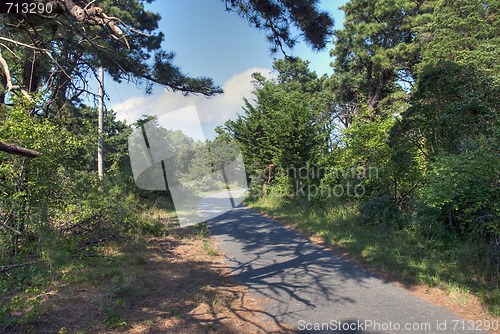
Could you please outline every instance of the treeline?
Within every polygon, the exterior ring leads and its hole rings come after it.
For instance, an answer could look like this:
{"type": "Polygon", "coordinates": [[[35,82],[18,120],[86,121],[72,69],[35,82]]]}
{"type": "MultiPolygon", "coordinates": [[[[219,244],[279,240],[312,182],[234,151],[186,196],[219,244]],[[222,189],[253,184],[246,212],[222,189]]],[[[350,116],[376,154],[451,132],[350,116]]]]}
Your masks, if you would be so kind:
{"type": "MultiPolygon", "coordinates": [[[[164,33],[158,30],[160,15],[146,9],[148,1],[112,1],[54,0],[50,6],[38,6],[28,11],[15,7],[3,8],[0,18],[0,273],[10,272],[0,282],[1,293],[13,293],[32,283],[23,263],[41,262],[53,264],[59,253],[74,255],[100,247],[101,242],[116,236],[132,237],[144,233],[163,234],[163,223],[147,218],[143,211],[162,202],[160,198],[168,198],[170,193],[140,190],[135,184],[128,154],[128,138],[135,128],[151,120],[148,116],[132,125],[117,121],[112,111],[106,111],[104,122],[105,175],[101,181],[97,175],[97,110],[84,104],[98,105],[99,97],[89,83],[97,80],[99,67],[118,83],[126,79],[149,93],[155,84],[176,92],[212,96],[223,92],[210,78],[187,76],[175,65],[174,52],[163,49],[164,33]],[[35,158],[11,154],[13,146],[32,151],[35,158]],[[16,286],[18,278],[24,282],[16,286]]],[[[266,31],[273,52],[297,42],[291,28],[296,28],[313,49],[319,50],[325,47],[333,22],[328,13],[320,11],[316,1],[305,0],[300,3],[275,1],[263,6],[256,2],[237,2],[225,0],[226,10],[246,19],[250,25],[266,31]]],[[[177,139],[184,142],[194,155],[180,156],[177,162],[185,173],[179,176],[185,181],[206,173],[206,150],[189,138],[179,135],[177,139]],[[183,165],[189,157],[193,160],[189,166],[183,165]]],[[[231,157],[231,150],[223,149],[230,138],[221,136],[210,147],[210,157],[225,161],[231,157]]],[[[1,316],[4,309],[0,309],[0,328],[4,320],[1,316]]],[[[55,266],[54,273],[62,272],[55,266]]]]}
{"type": "MultiPolygon", "coordinates": [[[[0,16],[0,291],[0,330],[11,330],[20,322],[29,322],[41,315],[40,302],[44,297],[43,290],[54,282],[63,279],[69,268],[91,266],[87,258],[105,258],[105,247],[122,240],[135,240],[147,235],[161,235],[166,232],[166,225],[159,218],[151,219],[151,210],[173,211],[168,192],[146,191],[137,187],[132,174],[128,150],[128,138],[135,128],[152,119],[146,118],[132,125],[117,121],[113,111],[106,111],[104,123],[104,156],[105,174],[102,180],[97,177],[97,110],[84,104],[98,105],[97,88],[88,83],[96,82],[100,68],[115,82],[132,82],[149,94],[155,84],[175,92],[212,96],[223,92],[209,77],[189,77],[175,65],[174,52],[163,49],[164,33],[158,30],[160,15],[145,9],[152,1],[117,1],[53,0],[50,5],[27,9],[14,6],[2,6],[0,16]],[[12,148],[30,153],[34,158],[12,154],[12,148]]],[[[328,14],[319,10],[316,1],[306,0],[295,2],[270,1],[265,7],[258,3],[224,0],[226,10],[246,19],[250,25],[266,31],[272,50],[277,51],[285,46],[292,46],[296,41],[291,28],[296,27],[313,49],[323,49],[334,22],[328,14]]],[[[180,135],[176,137],[194,151],[192,162],[181,176],[188,180],[206,172],[206,150],[198,148],[204,145],[180,135]]],[[[210,156],[225,161],[232,152],[223,148],[225,140],[221,136],[210,148],[210,156]]],[[[181,156],[177,162],[182,165],[189,157],[181,156]]]]}
{"type": "Polygon", "coordinates": [[[26,101],[18,101],[4,113],[4,120],[0,125],[0,136],[4,142],[19,143],[41,154],[33,159],[0,151],[0,180],[3,194],[0,200],[1,221],[4,228],[0,236],[2,264],[6,264],[35,256],[44,257],[58,235],[62,238],[71,235],[75,236],[67,240],[69,246],[77,247],[77,243],[84,243],[102,237],[102,233],[115,233],[110,230],[104,232],[106,220],[113,221],[117,231],[131,227],[129,223],[140,210],[140,198],[147,199],[149,194],[136,189],[131,172],[127,149],[128,135],[132,131],[130,126],[115,119],[115,113],[106,110],[104,118],[104,144],[106,173],[104,180],[99,180],[97,173],[97,110],[83,105],[68,107],[64,118],[52,119],[33,117],[26,112],[26,101]],[[101,216],[88,226],[79,226],[85,219],[101,216]],[[87,228],[86,235],[77,235],[87,228]]]}
{"type": "MultiPolygon", "coordinates": [[[[478,272],[484,273],[485,280],[495,286],[500,278],[500,165],[499,68],[498,1],[368,1],[352,0],[342,7],[346,18],[343,29],[335,31],[333,75],[320,77],[308,69],[308,62],[295,58],[274,61],[275,78],[266,81],[260,74],[254,74],[256,86],[254,101],[245,100],[244,112],[235,120],[226,122],[224,129],[240,146],[251,178],[253,198],[258,203],[273,200],[274,206],[285,207],[292,211],[302,207],[311,212],[300,217],[313,220],[343,203],[352,206],[360,217],[356,224],[387,232],[388,240],[393,231],[411,230],[421,240],[430,240],[439,245],[456,240],[468,240],[477,247],[461,250],[461,261],[473,266],[465,269],[472,277],[478,272]]],[[[482,299],[499,299],[490,294],[482,299]]]]}

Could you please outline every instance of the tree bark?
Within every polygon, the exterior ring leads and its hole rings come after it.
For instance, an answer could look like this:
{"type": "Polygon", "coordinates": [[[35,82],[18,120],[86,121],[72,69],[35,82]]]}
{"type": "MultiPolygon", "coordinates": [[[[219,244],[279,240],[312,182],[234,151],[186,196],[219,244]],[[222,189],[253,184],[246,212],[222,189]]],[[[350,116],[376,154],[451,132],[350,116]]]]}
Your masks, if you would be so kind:
{"type": "Polygon", "coordinates": [[[0,142],[0,151],[3,151],[12,154],[20,155],[26,157],[31,158],[35,158],[41,155],[41,153],[28,149],[24,148],[11,144],[0,142]]]}
{"type": "Polygon", "coordinates": [[[367,106],[367,110],[371,113],[377,109],[379,102],[382,96],[383,89],[391,76],[391,70],[387,69],[383,70],[381,77],[378,81],[376,88],[373,79],[371,76],[371,68],[369,74],[369,84],[370,90],[368,96],[367,106]]]}
{"type": "Polygon", "coordinates": [[[77,4],[72,0],[52,0],[52,4],[58,8],[64,13],[64,12],[68,13],[79,22],[88,24],[93,25],[104,25],[108,27],[112,30],[116,37],[119,37],[123,35],[123,31],[121,29],[118,25],[118,21],[116,18],[107,16],[104,12],[102,8],[96,6],[90,5],[92,3],[90,2],[83,8],[77,4]]]}

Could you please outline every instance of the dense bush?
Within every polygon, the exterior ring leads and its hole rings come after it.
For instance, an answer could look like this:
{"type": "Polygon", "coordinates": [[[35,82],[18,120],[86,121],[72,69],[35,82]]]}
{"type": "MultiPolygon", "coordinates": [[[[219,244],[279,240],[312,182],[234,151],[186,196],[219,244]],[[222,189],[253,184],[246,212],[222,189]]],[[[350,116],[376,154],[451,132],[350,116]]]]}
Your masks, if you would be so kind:
{"type": "Polygon", "coordinates": [[[423,198],[427,204],[440,210],[447,216],[447,222],[465,234],[471,234],[484,237],[488,234],[500,235],[500,187],[499,183],[500,169],[500,149],[497,142],[490,138],[483,138],[479,140],[471,140],[464,142],[458,154],[448,154],[444,153],[438,154],[431,166],[430,172],[426,177],[426,184],[423,190],[423,198]]]}
{"type": "Polygon", "coordinates": [[[379,226],[382,228],[397,228],[401,227],[403,220],[400,210],[391,195],[387,195],[378,196],[371,199],[363,204],[360,209],[360,212],[362,216],[362,222],[365,224],[379,226]]]}

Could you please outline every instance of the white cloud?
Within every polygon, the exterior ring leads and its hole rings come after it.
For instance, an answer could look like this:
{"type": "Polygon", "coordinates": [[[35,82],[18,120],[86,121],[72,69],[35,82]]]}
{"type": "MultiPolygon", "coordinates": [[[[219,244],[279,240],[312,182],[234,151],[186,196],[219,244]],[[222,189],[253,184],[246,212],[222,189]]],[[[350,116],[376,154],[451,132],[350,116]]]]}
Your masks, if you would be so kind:
{"type": "MultiPolygon", "coordinates": [[[[126,120],[130,124],[134,122],[143,115],[159,115],[170,112],[190,106],[196,106],[202,124],[222,124],[229,119],[234,119],[237,113],[241,113],[243,104],[243,96],[251,101],[254,88],[252,81],[251,74],[259,72],[268,79],[272,77],[270,69],[262,68],[251,68],[244,72],[233,76],[224,83],[223,87],[224,93],[211,98],[207,98],[201,95],[191,95],[186,97],[179,93],[174,93],[165,89],[159,94],[145,97],[141,96],[132,97],[121,103],[110,106],[117,114],[117,118],[121,120],[126,120]]],[[[196,122],[197,120],[186,119],[183,123],[196,122]]]]}
{"type": "Polygon", "coordinates": [[[126,120],[129,124],[134,122],[136,119],[142,115],[137,116],[136,113],[137,109],[146,102],[146,98],[141,96],[136,96],[126,100],[122,103],[113,105],[111,108],[117,113],[117,118],[121,120],[126,120]]]}

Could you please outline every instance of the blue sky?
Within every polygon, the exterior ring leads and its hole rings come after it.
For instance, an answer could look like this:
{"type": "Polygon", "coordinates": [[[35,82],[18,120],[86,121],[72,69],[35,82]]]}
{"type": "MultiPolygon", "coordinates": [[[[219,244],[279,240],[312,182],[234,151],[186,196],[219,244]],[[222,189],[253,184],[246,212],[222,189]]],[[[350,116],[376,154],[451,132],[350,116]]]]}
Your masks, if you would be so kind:
{"type": "MultiPolygon", "coordinates": [[[[273,58],[283,58],[282,54],[270,54],[270,45],[267,41],[264,32],[250,27],[246,21],[234,13],[225,12],[225,3],[219,0],[158,0],[145,8],[159,13],[162,17],[159,28],[165,35],[164,50],[176,52],[175,64],[185,73],[195,77],[200,76],[210,77],[226,91],[224,95],[209,99],[199,96],[184,97],[179,93],[172,93],[159,86],[155,87],[152,95],[146,95],[143,88],[139,88],[134,85],[125,83],[119,84],[107,79],[105,83],[106,91],[110,98],[106,103],[107,108],[113,108],[117,113],[118,118],[126,120],[130,123],[144,114],[152,115],[173,111],[193,105],[197,107],[206,138],[213,138],[215,126],[220,124],[242,112],[241,108],[243,97],[252,99],[250,77],[251,73],[258,71],[269,77],[272,68],[273,58]]],[[[331,74],[329,51],[334,46],[330,43],[325,50],[319,53],[313,51],[302,41],[288,53],[311,61],[310,68],[320,74],[331,74]]],[[[320,9],[328,11],[335,20],[335,29],[341,29],[343,22],[343,12],[337,9],[347,1],[321,0],[320,9]]]]}

